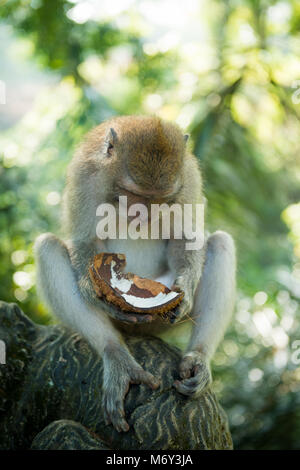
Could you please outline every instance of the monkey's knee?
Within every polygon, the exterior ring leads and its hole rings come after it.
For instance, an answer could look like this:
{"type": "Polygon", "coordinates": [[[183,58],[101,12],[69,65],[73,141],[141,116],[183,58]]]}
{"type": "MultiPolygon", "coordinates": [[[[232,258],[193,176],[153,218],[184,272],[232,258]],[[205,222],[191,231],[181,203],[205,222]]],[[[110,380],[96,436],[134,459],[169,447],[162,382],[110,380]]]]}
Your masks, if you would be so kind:
{"type": "Polygon", "coordinates": [[[224,251],[231,254],[234,254],[235,250],[235,244],[233,239],[231,235],[224,231],[215,231],[209,238],[207,242],[207,247],[209,251],[224,252],[224,251]]]}
{"type": "Polygon", "coordinates": [[[43,262],[50,258],[48,256],[55,256],[55,254],[59,254],[63,256],[68,256],[68,253],[66,247],[62,241],[52,233],[45,233],[37,237],[34,244],[34,254],[37,262],[43,262]]]}

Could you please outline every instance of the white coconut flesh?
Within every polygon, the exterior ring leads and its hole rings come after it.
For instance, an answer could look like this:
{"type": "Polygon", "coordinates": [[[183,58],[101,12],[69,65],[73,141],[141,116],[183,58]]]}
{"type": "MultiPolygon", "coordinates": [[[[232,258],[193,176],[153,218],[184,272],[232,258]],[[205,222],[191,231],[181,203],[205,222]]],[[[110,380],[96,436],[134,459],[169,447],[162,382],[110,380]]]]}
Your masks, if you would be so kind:
{"type": "Polygon", "coordinates": [[[145,309],[163,305],[169,302],[175,298],[179,293],[173,291],[166,293],[161,292],[153,297],[145,298],[141,297],[137,297],[133,295],[127,294],[131,287],[133,283],[132,281],[125,278],[118,278],[118,277],[114,269],[115,264],[116,265],[115,261],[111,261],[111,275],[110,284],[112,288],[117,289],[121,292],[121,295],[126,302],[134,307],[145,308],[145,309]]]}

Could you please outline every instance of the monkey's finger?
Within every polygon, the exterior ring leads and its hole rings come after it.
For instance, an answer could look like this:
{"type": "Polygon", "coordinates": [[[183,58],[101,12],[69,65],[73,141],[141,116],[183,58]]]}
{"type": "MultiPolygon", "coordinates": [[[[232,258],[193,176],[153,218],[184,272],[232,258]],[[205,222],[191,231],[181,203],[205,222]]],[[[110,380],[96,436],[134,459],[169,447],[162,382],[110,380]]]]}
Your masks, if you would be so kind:
{"type": "Polygon", "coordinates": [[[128,324],[143,323],[148,323],[152,322],[154,318],[153,315],[149,314],[141,314],[133,312],[125,312],[120,309],[119,309],[114,305],[111,304],[106,301],[103,301],[103,305],[104,309],[111,317],[128,324]]]}
{"type": "Polygon", "coordinates": [[[125,313],[124,312],[113,305],[108,303],[107,301],[102,301],[102,306],[105,312],[111,317],[118,320],[122,321],[126,323],[136,323],[136,319],[125,313]]]}
{"type": "Polygon", "coordinates": [[[199,385],[198,381],[192,379],[195,379],[193,378],[191,379],[186,379],[182,381],[175,381],[174,384],[173,384],[177,391],[182,394],[188,396],[194,396],[198,395],[199,391],[199,385]]]}
{"type": "Polygon", "coordinates": [[[183,316],[184,312],[185,309],[183,304],[181,304],[174,309],[170,318],[170,323],[175,323],[177,321],[183,316]]]}
{"type": "Polygon", "coordinates": [[[108,424],[112,424],[115,429],[119,432],[126,432],[129,430],[129,426],[127,422],[123,416],[122,415],[123,413],[119,410],[115,410],[111,415],[109,418],[110,423],[108,424]]]}
{"type": "Polygon", "coordinates": [[[137,321],[135,318],[119,310],[112,308],[107,308],[105,309],[109,316],[120,321],[131,324],[132,323],[136,323],[137,321]]]}
{"type": "Polygon", "coordinates": [[[182,302],[174,309],[173,314],[170,320],[171,323],[173,323],[177,321],[183,317],[191,312],[192,307],[189,301],[185,298],[183,298],[182,302]]]}
{"type": "Polygon", "coordinates": [[[116,428],[119,432],[123,431],[124,432],[128,432],[130,427],[129,426],[129,425],[125,419],[120,420],[116,426],[116,428]]]}
{"type": "Polygon", "coordinates": [[[119,431],[117,432],[126,432],[129,430],[129,426],[126,420],[125,419],[124,400],[125,396],[128,391],[129,387],[129,380],[128,383],[124,383],[124,390],[122,386],[119,392],[121,393],[118,396],[113,402],[110,415],[113,426],[119,431]]]}
{"type": "Polygon", "coordinates": [[[191,369],[187,368],[185,369],[181,371],[180,370],[180,375],[181,379],[187,379],[191,377],[191,369]]]}
{"type": "Polygon", "coordinates": [[[110,425],[111,423],[110,415],[109,414],[107,401],[105,396],[103,396],[103,402],[102,400],[103,406],[103,412],[104,420],[106,425],[110,425]]]}
{"type": "Polygon", "coordinates": [[[179,293],[183,291],[182,287],[176,284],[173,284],[171,288],[172,291],[179,292],[179,293]]]}
{"type": "Polygon", "coordinates": [[[103,401],[104,409],[104,418],[106,425],[112,424],[115,429],[119,432],[126,432],[129,430],[129,426],[126,420],[125,421],[124,401],[123,397],[119,396],[119,398],[111,398],[115,395],[110,394],[105,396],[103,401]]]}
{"type": "Polygon", "coordinates": [[[103,412],[105,425],[110,425],[111,423],[111,421],[108,414],[106,409],[104,408],[103,412]]]}
{"type": "Polygon", "coordinates": [[[129,425],[125,419],[124,416],[124,411],[123,407],[122,407],[114,410],[111,416],[111,420],[114,427],[118,432],[127,432],[129,429],[129,425]]]}
{"type": "Polygon", "coordinates": [[[123,311],[119,311],[111,312],[112,311],[108,312],[111,317],[118,320],[128,324],[133,324],[137,323],[137,319],[135,316],[128,314],[121,312],[123,311]]]}
{"type": "Polygon", "coordinates": [[[186,379],[190,377],[191,377],[194,366],[195,360],[193,356],[188,355],[188,356],[183,357],[183,358],[179,366],[179,374],[182,379],[186,379]]]}
{"type": "Polygon", "coordinates": [[[171,288],[171,290],[180,291],[184,291],[183,282],[183,276],[180,276],[176,278],[171,288]]]}
{"type": "Polygon", "coordinates": [[[133,383],[142,383],[147,385],[153,390],[157,389],[160,385],[160,380],[156,378],[150,373],[141,369],[133,376],[133,383]]]}
{"type": "Polygon", "coordinates": [[[152,322],[154,318],[153,315],[149,314],[150,315],[144,314],[140,314],[130,313],[130,316],[136,318],[137,323],[148,323],[152,322]]]}
{"type": "Polygon", "coordinates": [[[123,322],[130,323],[149,323],[153,321],[153,316],[151,315],[140,314],[132,313],[125,313],[115,318],[123,322]]]}
{"type": "Polygon", "coordinates": [[[196,364],[194,371],[195,371],[195,377],[198,381],[198,387],[200,390],[204,390],[212,381],[211,373],[209,368],[204,364],[203,363],[201,364],[196,364]]]}
{"type": "Polygon", "coordinates": [[[170,323],[173,324],[177,319],[179,315],[180,311],[179,306],[177,307],[173,310],[171,315],[170,318],[170,323]]]}
{"type": "Polygon", "coordinates": [[[182,380],[183,379],[187,379],[191,377],[192,371],[192,365],[187,362],[180,364],[179,370],[179,374],[182,380]]]}
{"type": "Polygon", "coordinates": [[[110,316],[116,319],[125,323],[131,324],[142,323],[148,323],[152,322],[154,317],[152,315],[140,314],[135,313],[131,312],[126,313],[121,310],[119,310],[115,307],[112,307],[108,305],[106,305],[106,309],[105,309],[110,316]]]}
{"type": "Polygon", "coordinates": [[[191,396],[193,395],[197,396],[204,391],[206,387],[211,383],[211,377],[209,369],[202,364],[197,364],[194,369],[200,371],[192,377],[185,379],[181,381],[175,381],[173,385],[177,390],[179,392],[185,395],[191,396]]]}

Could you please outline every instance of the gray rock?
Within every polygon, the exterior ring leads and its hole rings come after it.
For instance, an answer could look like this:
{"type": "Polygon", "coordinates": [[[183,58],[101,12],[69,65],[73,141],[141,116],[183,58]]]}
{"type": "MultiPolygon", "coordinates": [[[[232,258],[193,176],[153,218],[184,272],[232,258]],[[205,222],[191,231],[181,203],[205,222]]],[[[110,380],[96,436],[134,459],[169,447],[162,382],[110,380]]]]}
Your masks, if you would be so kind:
{"type": "Polygon", "coordinates": [[[0,339],[6,343],[7,364],[0,366],[0,449],[99,449],[130,450],[140,449],[157,450],[232,449],[232,442],[226,417],[213,392],[209,389],[198,399],[192,400],[178,394],[172,386],[174,379],[178,378],[179,351],[156,338],[127,337],[126,342],[133,355],[145,369],[161,378],[162,384],[158,390],[153,391],[144,385],[132,385],[125,401],[125,410],[130,429],[127,433],[119,433],[111,426],[106,426],[103,419],[101,383],[103,370],[101,359],[80,336],[61,325],[47,326],[36,325],[14,304],[0,303],[0,339]]]}
{"type": "Polygon", "coordinates": [[[88,430],[83,426],[81,424],[71,420],[59,420],[53,422],[44,428],[34,439],[31,448],[34,450],[80,450],[109,450],[101,440],[95,434],[88,430]]]}

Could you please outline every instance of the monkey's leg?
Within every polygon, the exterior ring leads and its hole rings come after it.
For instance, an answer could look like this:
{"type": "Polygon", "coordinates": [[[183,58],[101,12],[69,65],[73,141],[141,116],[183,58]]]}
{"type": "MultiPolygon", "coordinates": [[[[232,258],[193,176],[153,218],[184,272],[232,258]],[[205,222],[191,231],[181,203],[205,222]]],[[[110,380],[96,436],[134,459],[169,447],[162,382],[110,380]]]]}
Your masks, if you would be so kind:
{"type": "Polygon", "coordinates": [[[235,247],[231,236],[224,232],[218,231],[211,235],[207,241],[206,256],[203,272],[196,293],[192,313],[192,317],[195,323],[188,350],[184,355],[180,367],[180,375],[182,380],[174,384],[178,391],[186,395],[193,396],[198,396],[211,381],[211,376],[209,363],[223,335],[232,315],[235,297],[235,276],[236,270],[235,247]]]}
{"type": "Polygon", "coordinates": [[[95,307],[87,303],[80,294],[71,263],[69,254],[65,244],[52,234],[44,234],[37,238],[35,245],[35,251],[38,273],[39,287],[45,300],[55,315],[88,340],[88,341],[103,358],[104,367],[103,388],[103,398],[104,416],[107,423],[111,422],[118,431],[127,431],[129,427],[124,417],[124,398],[128,390],[130,383],[146,383],[152,388],[157,388],[159,384],[150,373],[144,371],[131,355],[121,336],[113,326],[106,314],[95,307]]]}

